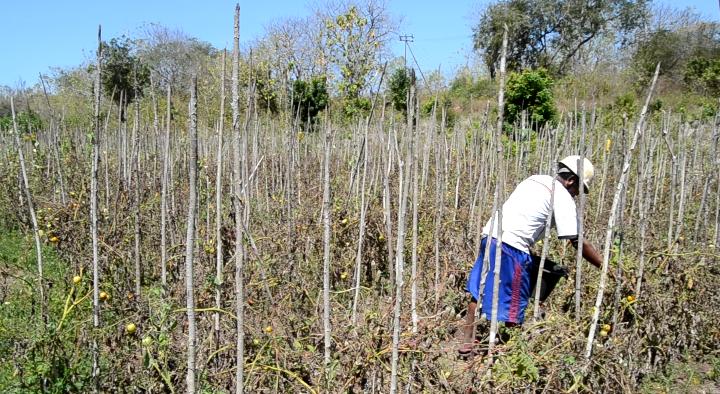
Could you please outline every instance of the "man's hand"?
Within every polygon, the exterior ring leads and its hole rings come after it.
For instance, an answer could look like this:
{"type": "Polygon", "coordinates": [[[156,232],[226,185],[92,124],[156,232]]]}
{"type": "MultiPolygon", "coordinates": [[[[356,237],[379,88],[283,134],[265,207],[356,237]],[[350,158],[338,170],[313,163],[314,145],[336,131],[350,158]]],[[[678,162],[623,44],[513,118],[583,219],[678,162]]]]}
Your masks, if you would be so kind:
{"type": "MultiPolygon", "coordinates": [[[[582,247],[582,252],[583,258],[598,268],[602,268],[602,258],[598,252],[588,241],[584,239],[582,247]]],[[[578,240],[576,239],[568,240],[576,250],[578,246],[578,240]]]]}

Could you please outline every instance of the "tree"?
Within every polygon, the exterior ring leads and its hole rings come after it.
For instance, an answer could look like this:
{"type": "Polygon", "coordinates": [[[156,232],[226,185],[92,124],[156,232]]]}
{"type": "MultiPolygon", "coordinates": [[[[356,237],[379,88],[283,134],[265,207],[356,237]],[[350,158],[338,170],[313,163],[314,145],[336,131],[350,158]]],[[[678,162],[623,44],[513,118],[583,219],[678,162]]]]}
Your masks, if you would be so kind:
{"type": "Polygon", "coordinates": [[[406,114],[407,108],[407,96],[410,84],[410,79],[408,75],[406,67],[398,67],[390,78],[388,84],[388,89],[393,106],[396,110],[406,114]]]}
{"type": "Polygon", "coordinates": [[[321,40],[321,29],[324,24],[313,17],[305,18],[290,18],[270,25],[266,30],[266,36],[257,43],[257,52],[266,53],[269,63],[274,65],[276,69],[294,80],[305,79],[323,72],[323,58],[322,47],[318,44],[321,40]]]}
{"type": "Polygon", "coordinates": [[[154,82],[160,86],[170,85],[174,91],[179,92],[188,91],[192,73],[202,64],[215,56],[217,52],[211,44],[189,36],[181,30],[173,30],[157,24],[151,24],[146,29],[144,38],[138,42],[137,56],[153,71],[154,82]]]}
{"type": "Polygon", "coordinates": [[[273,75],[273,70],[270,63],[266,61],[262,61],[252,66],[254,67],[250,72],[248,85],[254,83],[255,85],[255,94],[258,108],[264,111],[269,112],[274,114],[278,112],[278,80],[273,75]]]}
{"type": "Polygon", "coordinates": [[[125,110],[126,106],[142,96],[143,90],[149,83],[149,69],[136,55],[136,43],[124,36],[119,38],[114,38],[107,42],[102,42],[102,58],[103,66],[101,76],[103,91],[111,93],[114,101],[121,107],[121,120],[125,122],[125,110]]]}
{"type": "Polygon", "coordinates": [[[474,29],[474,48],[483,52],[483,58],[493,79],[496,69],[495,63],[499,57],[503,25],[507,24],[509,31],[507,66],[510,71],[528,67],[532,68],[543,67],[558,74],[564,74],[568,69],[573,59],[583,47],[604,34],[615,34],[618,39],[642,26],[647,17],[647,0],[603,0],[599,1],[581,0],[502,0],[487,7],[481,16],[479,23],[474,29]]]}
{"type": "MultiPolygon", "coordinates": [[[[683,36],[680,32],[663,29],[655,32],[645,39],[640,42],[636,51],[633,57],[633,66],[643,79],[648,76],[652,76],[657,63],[661,63],[661,75],[673,74],[683,61],[683,57],[687,55],[683,49],[686,44],[683,36]]],[[[641,82],[642,86],[647,85],[641,82]]]]}
{"type": "Polygon", "coordinates": [[[652,76],[657,62],[661,63],[661,74],[665,79],[680,85],[684,84],[689,88],[702,94],[717,95],[720,84],[717,78],[718,60],[720,56],[720,24],[713,22],[706,22],[696,20],[676,26],[663,27],[646,34],[639,42],[632,58],[632,66],[636,74],[638,86],[645,86],[652,76]]]}
{"type": "Polygon", "coordinates": [[[392,23],[383,4],[374,0],[369,0],[361,6],[354,3],[345,3],[335,7],[336,11],[323,14],[325,28],[322,32],[321,40],[331,64],[336,67],[339,77],[338,89],[344,100],[343,108],[345,115],[351,117],[370,108],[369,100],[361,96],[367,87],[372,70],[377,67],[379,58],[385,47],[392,29],[392,23]]]}
{"type": "Polygon", "coordinates": [[[296,80],[293,85],[293,114],[298,114],[303,123],[312,125],[319,112],[327,107],[329,100],[325,79],[320,77],[314,77],[309,83],[302,80],[296,80]]]}
{"type": "Polygon", "coordinates": [[[529,120],[535,129],[541,128],[548,122],[554,121],[557,115],[557,111],[554,104],[552,90],[553,79],[549,77],[544,69],[528,70],[519,73],[512,73],[509,78],[507,85],[504,114],[507,123],[512,125],[516,121],[523,111],[527,112],[529,120]]]}
{"type": "Polygon", "coordinates": [[[699,92],[706,93],[711,96],[716,97],[720,95],[720,58],[706,58],[697,56],[691,59],[687,63],[684,75],[684,81],[690,86],[699,92]]]}

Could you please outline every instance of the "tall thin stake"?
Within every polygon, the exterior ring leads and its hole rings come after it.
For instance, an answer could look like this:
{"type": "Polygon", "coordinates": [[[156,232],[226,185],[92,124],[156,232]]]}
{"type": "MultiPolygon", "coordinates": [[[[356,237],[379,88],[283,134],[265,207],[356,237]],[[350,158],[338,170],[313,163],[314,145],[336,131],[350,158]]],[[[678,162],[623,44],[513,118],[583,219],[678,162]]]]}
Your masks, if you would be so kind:
{"type": "Polygon", "coordinates": [[[233,168],[234,184],[233,197],[235,216],[235,288],[237,321],[236,322],[236,363],[235,386],[237,394],[244,393],[244,262],[244,245],[242,241],[243,233],[243,221],[244,216],[241,202],[239,200],[239,186],[242,182],[240,137],[239,110],[239,28],[240,6],[236,3],[234,18],[234,26],[232,84],[232,98],[231,102],[233,135],[233,168]]]}
{"type": "MultiPolygon", "coordinates": [[[[579,203],[577,207],[577,224],[578,238],[576,258],[575,294],[575,320],[579,322],[581,313],[581,301],[582,267],[582,255],[584,235],[584,223],[583,219],[585,204],[585,193],[581,191],[579,198],[579,203]]],[[[584,103],[582,106],[582,129],[580,141],[579,157],[577,166],[581,184],[580,188],[583,188],[584,171],[586,124],[586,113],[584,103]]],[[[542,271],[539,271],[539,277],[542,271]]]]}
{"type": "MultiPolygon", "coordinates": [[[[508,26],[504,24],[502,51],[501,50],[499,85],[498,100],[498,118],[496,128],[495,140],[497,152],[497,174],[496,187],[494,199],[494,205],[497,210],[497,235],[494,274],[492,307],[491,314],[491,322],[488,354],[490,355],[488,362],[492,363],[492,352],[494,348],[498,326],[497,313],[499,298],[500,266],[501,262],[502,238],[502,192],[504,179],[503,153],[501,137],[503,122],[504,96],[506,65],[506,59],[508,26]]],[[[490,241],[488,239],[488,244],[486,247],[486,254],[488,254],[490,241]]]]}
{"type": "Polygon", "coordinates": [[[193,273],[195,234],[195,220],[197,205],[197,171],[198,149],[197,126],[197,75],[192,76],[189,109],[190,118],[189,123],[189,141],[190,145],[189,156],[189,198],[188,209],[185,258],[186,306],[187,308],[188,328],[187,359],[186,392],[195,393],[195,352],[196,330],[194,303],[194,292],[193,273]]]}
{"type": "Polygon", "coordinates": [[[631,145],[626,155],[620,178],[618,182],[610,213],[603,256],[603,263],[598,291],[595,305],[593,309],[592,323],[589,331],[585,355],[588,361],[592,354],[592,347],[599,318],[605,288],[606,284],[610,253],[618,207],[624,190],[628,172],[632,161],[632,156],[644,126],[644,121],[649,103],[651,97],[657,80],[660,68],[660,64],[658,62],[655,72],[646,100],[637,123],[635,131],[631,145]]]}
{"type": "Polygon", "coordinates": [[[324,350],[324,361],[326,368],[326,373],[331,359],[331,354],[330,350],[331,344],[330,301],[330,231],[331,221],[330,212],[331,208],[330,193],[330,161],[331,155],[332,133],[329,125],[325,125],[325,137],[323,167],[323,207],[322,211],[323,215],[323,318],[324,350]]]}
{"type": "MultiPolygon", "coordinates": [[[[215,204],[216,212],[215,225],[216,263],[216,273],[215,284],[216,288],[215,297],[215,304],[217,309],[221,310],[221,292],[223,284],[223,245],[221,237],[222,221],[222,171],[223,163],[222,156],[224,125],[225,109],[225,79],[226,57],[226,50],[224,49],[222,57],[222,65],[220,95],[220,119],[218,129],[218,141],[216,167],[216,196],[215,204]]],[[[214,313],[214,326],[216,346],[216,352],[220,347],[220,312],[214,313]]]]}
{"type": "Polygon", "coordinates": [[[166,127],[164,139],[164,148],[163,167],[161,191],[161,238],[160,242],[161,254],[161,281],[163,292],[167,291],[167,216],[168,206],[167,202],[169,166],[170,162],[170,142],[171,108],[171,88],[169,83],[167,89],[167,112],[166,127]]]}
{"type": "MultiPolygon", "coordinates": [[[[94,333],[98,333],[100,324],[99,287],[99,261],[98,238],[97,215],[97,204],[98,176],[100,123],[100,108],[101,86],[100,82],[102,66],[102,52],[101,25],[98,28],[98,39],[97,62],[94,91],[94,132],[92,140],[92,157],[90,206],[91,220],[91,231],[93,255],[93,323],[94,333]]],[[[100,365],[99,360],[99,352],[97,340],[93,334],[92,347],[92,352],[93,364],[92,371],[95,393],[99,390],[100,365]]]]}

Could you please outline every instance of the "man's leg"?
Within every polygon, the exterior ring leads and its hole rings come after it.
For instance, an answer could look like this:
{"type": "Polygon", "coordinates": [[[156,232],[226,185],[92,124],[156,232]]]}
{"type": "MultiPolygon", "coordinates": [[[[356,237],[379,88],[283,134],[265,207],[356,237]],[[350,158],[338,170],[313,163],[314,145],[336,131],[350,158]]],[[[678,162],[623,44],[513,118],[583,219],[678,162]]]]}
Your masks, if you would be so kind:
{"type": "Polygon", "coordinates": [[[475,314],[477,306],[477,302],[474,297],[469,304],[466,316],[466,320],[463,329],[463,335],[462,342],[458,351],[462,355],[469,355],[473,350],[475,338],[475,314]]]}

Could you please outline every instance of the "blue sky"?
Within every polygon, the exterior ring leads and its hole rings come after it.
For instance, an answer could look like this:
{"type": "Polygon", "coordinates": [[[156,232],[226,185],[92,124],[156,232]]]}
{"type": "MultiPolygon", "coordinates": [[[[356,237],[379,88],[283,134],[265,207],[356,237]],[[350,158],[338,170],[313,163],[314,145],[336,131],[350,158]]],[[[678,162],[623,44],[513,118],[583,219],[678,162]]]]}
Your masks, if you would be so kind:
{"type": "MultiPolygon", "coordinates": [[[[21,80],[28,86],[38,81],[38,73],[48,74],[52,67],[69,67],[77,65],[90,58],[94,50],[98,24],[102,24],[104,39],[123,35],[138,36],[144,24],[156,23],[175,29],[180,29],[189,35],[210,43],[217,48],[229,47],[232,39],[232,23],[235,0],[143,0],[104,1],[8,0],[2,6],[4,16],[0,28],[0,51],[3,55],[0,65],[0,84],[16,88],[21,80]]],[[[436,69],[440,64],[444,72],[452,71],[467,63],[472,55],[471,28],[474,18],[489,0],[386,0],[392,16],[402,19],[400,33],[414,34],[413,52],[423,70],[436,69]]],[[[303,16],[311,13],[311,4],[322,4],[322,0],[272,0],[258,1],[241,1],[241,42],[249,42],[261,36],[267,24],[291,16],[303,16]]],[[[717,0],[656,0],[679,8],[693,7],[708,19],[720,20],[717,0]]],[[[402,55],[404,45],[396,39],[390,49],[397,55],[402,55]]]]}

